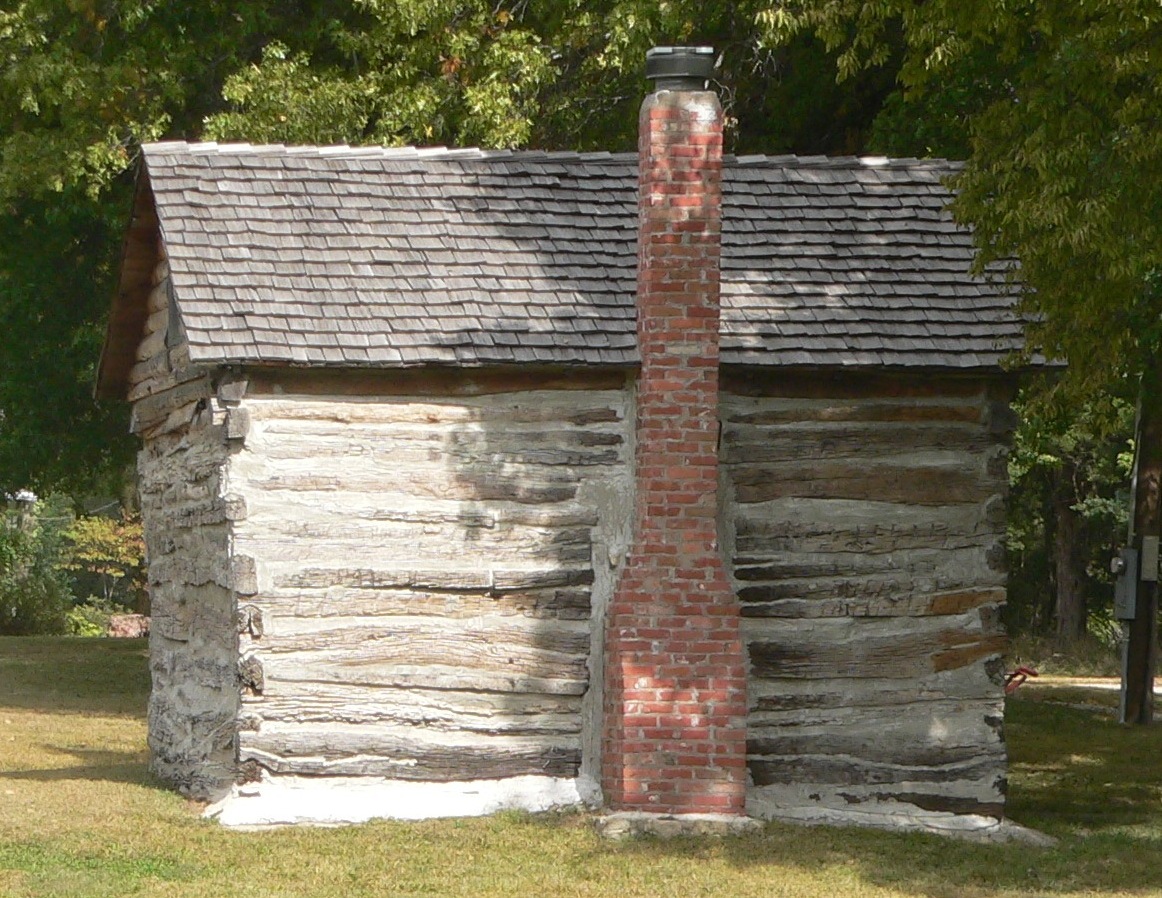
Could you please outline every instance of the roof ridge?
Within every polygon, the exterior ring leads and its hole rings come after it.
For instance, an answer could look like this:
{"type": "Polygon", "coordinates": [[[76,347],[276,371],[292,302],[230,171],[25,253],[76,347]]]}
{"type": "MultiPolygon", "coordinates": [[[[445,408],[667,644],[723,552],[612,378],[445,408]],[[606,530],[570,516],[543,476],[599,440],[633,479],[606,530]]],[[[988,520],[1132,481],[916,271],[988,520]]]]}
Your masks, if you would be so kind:
{"type": "Polygon", "coordinates": [[[723,164],[740,167],[758,167],[791,166],[801,168],[873,168],[877,169],[958,168],[964,164],[959,161],[942,158],[892,157],[877,155],[858,156],[854,155],[843,155],[839,156],[782,154],[778,155],[754,154],[726,155],[723,164]]]}
{"type": "Polygon", "coordinates": [[[474,147],[448,147],[440,145],[427,147],[401,146],[302,145],[233,143],[174,141],[161,141],[143,144],[143,150],[147,156],[183,155],[209,155],[232,156],[258,155],[321,158],[380,158],[386,161],[429,160],[534,160],[591,162],[622,161],[634,158],[634,153],[612,153],[608,151],[564,151],[493,149],[474,147]]]}
{"type": "MultiPolygon", "coordinates": [[[[623,163],[636,158],[633,152],[489,149],[474,147],[450,147],[439,145],[427,147],[401,146],[301,145],[166,141],[145,144],[143,148],[147,155],[211,155],[232,156],[255,155],[328,158],[378,158],[387,161],[425,160],[536,161],[599,163],[606,162],[623,163]]],[[[845,169],[958,169],[964,163],[940,158],[930,158],[844,155],[840,156],[781,154],[729,154],[724,157],[726,167],[762,168],[767,167],[845,169]]]]}

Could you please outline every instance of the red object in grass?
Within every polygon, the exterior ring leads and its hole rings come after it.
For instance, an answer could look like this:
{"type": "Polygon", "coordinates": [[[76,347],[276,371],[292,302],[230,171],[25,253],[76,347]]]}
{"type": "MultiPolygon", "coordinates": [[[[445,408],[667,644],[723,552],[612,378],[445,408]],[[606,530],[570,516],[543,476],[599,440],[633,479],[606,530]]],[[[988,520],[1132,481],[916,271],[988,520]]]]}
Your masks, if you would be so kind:
{"type": "Polygon", "coordinates": [[[1007,674],[1005,678],[1005,682],[1004,691],[1006,695],[1013,693],[1030,677],[1036,677],[1040,674],[1034,669],[1023,666],[1019,666],[1013,671],[1007,674]]]}

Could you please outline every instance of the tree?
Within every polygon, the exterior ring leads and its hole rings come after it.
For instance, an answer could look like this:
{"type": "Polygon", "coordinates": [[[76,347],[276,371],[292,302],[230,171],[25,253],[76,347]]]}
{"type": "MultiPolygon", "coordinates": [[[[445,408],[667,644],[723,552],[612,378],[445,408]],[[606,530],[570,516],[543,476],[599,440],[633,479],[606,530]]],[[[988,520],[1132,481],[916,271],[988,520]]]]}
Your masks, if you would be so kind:
{"type": "Polygon", "coordinates": [[[124,514],[119,517],[88,515],[77,518],[64,534],[69,543],[69,554],[60,564],[63,569],[72,572],[74,584],[73,593],[78,597],[87,596],[102,607],[123,606],[146,612],[146,582],[144,566],[144,541],[141,521],[134,516],[124,514]]]}
{"type": "MultiPolygon", "coordinates": [[[[762,14],[768,40],[778,44],[807,29],[838,51],[838,73],[843,78],[887,59],[894,34],[902,33],[905,48],[900,80],[913,95],[926,96],[984,54],[992,54],[1005,72],[968,123],[971,155],[957,182],[956,214],[974,227],[982,264],[1020,259],[1012,274],[1031,289],[1024,292],[1023,308],[1030,318],[1030,352],[1067,360],[1070,367],[1061,387],[1077,400],[1107,389],[1120,378],[1140,378],[1137,495],[1134,513],[1136,537],[1157,536],[1162,525],[1162,372],[1159,359],[1162,297],[1162,184],[1155,175],[1162,167],[1162,81],[1157,74],[1162,45],[1162,6],[1152,0],[934,0],[918,5],[907,0],[802,0],[773,7],[762,14]]],[[[1130,626],[1124,719],[1147,723],[1152,717],[1152,686],[1157,654],[1157,597],[1155,584],[1144,584],[1138,617],[1130,626]]]]}
{"type": "Polygon", "coordinates": [[[1112,614],[1112,585],[1108,568],[1109,560],[1126,531],[1133,406],[1121,396],[1075,408],[1055,407],[1042,397],[1028,394],[1019,407],[1022,419],[1010,460],[1010,515],[1007,541],[1010,559],[1009,599],[1006,615],[1013,629],[1052,634],[1061,648],[1068,649],[1086,634],[1090,617],[1099,633],[1109,634],[1112,614]]]}
{"type": "Polygon", "coordinates": [[[16,507],[0,507],[0,635],[60,634],[65,632],[68,610],[71,603],[68,581],[61,564],[67,552],[64,532],[72,521],[71,505],[62,497],[50,497],[26,507],[21,503],[16,507]]]}
{"type": "Polygon", "coordinates": [[[42,492],[52,487],[111,488],[109,482],[128,464],[131,454],[123,406],[99,406],[92,400],[94,373],[103,338],[101,323],[112,289],[114,247],[118,246],[122,215],[72,189],[52,197],[12,201],[0,221],[0,490],[10,493],[27,486],[42,492]]]}
{"type": "Polygon", "coordinates": [[[825,75],[836,59],[808,35],[775,50],[762,45],[757,16],[766,3],[678,0],[573,0],[533,5],[524,0],[339,0],[326,4],[265,0],[164,3],[140,0],[27,0],[0,14],[0,307],[0,489],[104,488],[126,469],[134,445],[124,432],[125,410],[114,405],[95,406],[88,395],[117,267],[132,175],[141,142],[161,138],[334,143],[435,144],[626,150],[634,146],[646,48],[655,43],[704,42],[720,48],[733,147],[740,151],[854,152],[861,149],[880,104],[894,88],[890,65],[869,79],[839,85],[825,75]]]}
{"type": "Polygon", "coordinates": [[[147,0],[27,0],[0,13],[0,299],[0,490],[109,488],[132,456],[124,408],[94,405],[91,390],[127,214],[130,176],[140,142],[165,136],[177,138],[199,134],[204,117],[222,108],[221,82],[260,52],[273,28],[307,42],[326,29],[327,20],[309,4],[265,2],[154,3],[147,0]]]}

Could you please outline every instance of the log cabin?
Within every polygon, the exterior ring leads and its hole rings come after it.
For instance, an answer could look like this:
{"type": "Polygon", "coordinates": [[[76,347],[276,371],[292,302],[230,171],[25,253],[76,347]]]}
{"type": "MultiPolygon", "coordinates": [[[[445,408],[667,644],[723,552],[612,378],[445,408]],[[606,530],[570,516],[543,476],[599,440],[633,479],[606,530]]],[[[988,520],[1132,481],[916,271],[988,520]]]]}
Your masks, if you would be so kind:
{"type": "Polygon", "coordinates": [[[652,50],[638,154],[153,143],[145,147],[98,382],[99,396],[128,400],[135,435],[152,604],[149,743],[154,771],[230,824],[326,822],[471,814],[583,804],[657,815],[708,814],[952,830],[994,826],[1003,815],[1006,762],[1001,678],[1006,462],[1015,376],[1001,364],[1023,339],[1011,292],[1000,277],[972,274],[973,238],[949,216],[948,161],[722,155],[722,107],[707,86],[707,50],[652,50]]]}

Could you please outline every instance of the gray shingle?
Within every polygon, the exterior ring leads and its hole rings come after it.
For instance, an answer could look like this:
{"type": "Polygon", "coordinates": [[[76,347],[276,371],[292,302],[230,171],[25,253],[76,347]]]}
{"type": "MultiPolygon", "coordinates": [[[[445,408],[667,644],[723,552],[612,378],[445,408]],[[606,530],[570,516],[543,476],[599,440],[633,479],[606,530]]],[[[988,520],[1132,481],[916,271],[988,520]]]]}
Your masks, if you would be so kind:
{"type": "MultiPolygon", "coordinates": [[[[147,145],[143,154],[172,268],[174,290],[195,361],[207,363],[304,362],[350,366],[540,362],[630,364],[636,361],[634,311],[636,271],[637,161],[629,155],[383,149],[254,147],[169,143],[147,145]]],[[[723,176],[722,360],[728,363],[829,366],[890,365],[993,369],[1022,339],[1011,296],[999,278],[991,282],[971,274],[972,241],[945,210],[951,196],[943,183],[957,168],[947,162],[749,156],[727,159],[723,176]]]]}

